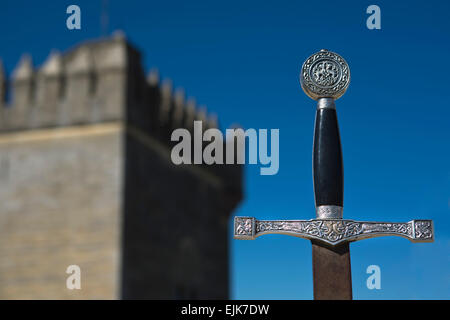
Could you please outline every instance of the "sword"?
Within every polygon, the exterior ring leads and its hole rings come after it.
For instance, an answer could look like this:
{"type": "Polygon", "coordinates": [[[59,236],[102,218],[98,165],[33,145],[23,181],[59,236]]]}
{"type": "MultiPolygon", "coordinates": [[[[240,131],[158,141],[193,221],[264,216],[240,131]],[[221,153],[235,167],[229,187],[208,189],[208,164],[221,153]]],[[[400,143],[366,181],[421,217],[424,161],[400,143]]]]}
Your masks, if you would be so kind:
{"type": "Polygon", "coordinates": [[[354,241],[381,236],[401,236],[413,242],[434,242],[434,229],[432,220],[413,220],[405,223],[401,222],[379,222],[359,221],[343,219],[343,166],[341,144],[335,102],[340,97],[344,94],[350,82],[350,70],[346,61],[339,54],[323,49],[308,58],[303,64],[300,75],[301,87],[308,96],[317,102],[313,148],[313,178],[316,213],[316,218],[309,220],[258,220],[252,217],[234,217],[234,239],[252,240],[266,234],[282,234],[294,236],[310,240],[312,244],[314,300],[330,299],[352,300],[352,287],[349,243],[354,241]]]}

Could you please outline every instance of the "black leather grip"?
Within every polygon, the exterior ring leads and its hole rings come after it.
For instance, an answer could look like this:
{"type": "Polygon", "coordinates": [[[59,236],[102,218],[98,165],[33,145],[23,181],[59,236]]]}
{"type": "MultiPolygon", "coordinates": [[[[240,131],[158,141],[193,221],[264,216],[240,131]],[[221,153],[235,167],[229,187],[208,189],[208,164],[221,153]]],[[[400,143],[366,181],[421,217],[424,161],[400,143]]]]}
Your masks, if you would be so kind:
{"type": "Polygon", "coordinates": [[[323,108],[316,111],[315,127],[313,149],[313,168],[314,190],[316,207],[326,205],[343,206],[343,167],[342,154],[339,130],[336,111],[334,108],[323,108]]]}

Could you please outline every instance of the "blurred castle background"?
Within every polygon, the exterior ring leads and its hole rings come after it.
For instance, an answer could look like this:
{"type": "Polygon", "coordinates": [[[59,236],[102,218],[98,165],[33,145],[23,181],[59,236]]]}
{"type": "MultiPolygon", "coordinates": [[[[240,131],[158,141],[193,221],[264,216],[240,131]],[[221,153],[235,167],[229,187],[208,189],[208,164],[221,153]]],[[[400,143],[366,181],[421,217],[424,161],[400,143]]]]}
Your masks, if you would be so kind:
{"type": "Polygon", "coordinates": [[[146,299],[209,298],[216,299],[229,298],[228,217],[242,199],[242,165],[173,165],[170,159],[171,133],[175,128],[183,127],[193,132],[193,120],[202,120],[204,129],[218,126],[216,118],[207,114],[204,108],[197,108],[193,99],[185,99],[183,89],[173,92],[170,80],[159,84],[158,72],[152,71],[146,78],[141,65],[140,54],[119,32],[112,37],[81,44],[63,54],[52,52],[46,62],[37,70],[33,68],[31,57],[24,55],[9,80],[0,64],[0,299],[96,299],[135,298],[146,299]],[[81,290],[66,289],[67,268],[70,264],[81,267],[81,290]],[[12,103],[6,103],[7,92],[12,103]]]}

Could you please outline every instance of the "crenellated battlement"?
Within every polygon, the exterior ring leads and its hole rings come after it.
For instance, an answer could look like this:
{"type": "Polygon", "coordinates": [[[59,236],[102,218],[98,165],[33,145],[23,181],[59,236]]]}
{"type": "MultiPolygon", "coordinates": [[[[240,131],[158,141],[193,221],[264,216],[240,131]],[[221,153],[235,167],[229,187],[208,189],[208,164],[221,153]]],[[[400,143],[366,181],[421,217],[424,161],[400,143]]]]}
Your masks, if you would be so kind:
{"type": "Polygon", "coordinates": [[[181,87],[174,90],[171,79],[166,79],[160,83],[159,72],[154,69],[145,77],[141,64],[139,52],[130,45],[122,34],[118,33],[111,38],[83,43],[63,53],[52,50],[47,59],[39,68],[35,68],[30,55],[24,54],[20,59],[10,78],[6,76],[0,59],[0,131],[25,130],[46,127],[52,127],[120,120],[125,120],[127,114],[128,122],[141,127],[154,135],[169,136],[173,129],[181,127],[191,128],[194,120],[203,120],[217,127],[217,119],[215,115],[207,115],[205,106],[197,107],[194,98],[185,99],[185,91],[181,87]],[[6,104],[7,89],[11,98],[10,104],[6,104]]]}
{"type": "MultiPolygon", "coordinates": [[[[187,129],[194,138],[194,121],[202,121],[203,132],[209,129],[214,128],[219,129],[219,124],[216,114],[208,112],[205,106],[201,105],[197,105],[196,99],[192,97],[186,97],[185,89],[181,88],[174,89],[173,82],[169,79],[165,79],[161,82],[158,70],[152,69],[144,79],[144,93],[141,99],[134,99],[127,109],[126,123],[128,127],[134,134],[136,129],[142,134],[147,136],[165,146],[168,155],[177,141],[171,141],[171,136],[174,130],[181,128],[187,129]]],[[[191,154],[192,160],[190,165],[182,165],[182,166],[202,168],[211,173],[222,181],[226,183],[226,188],[234,189],[241,197],[242,165],[220,165],[194,164],[193,154],[191,154]]],[[[223,151],[226,155],[226,141],[223,141],[223,151]]],[[[203,149],[208,142],[203,142],[203,149]]]]}
{"type": "Polygon", "coordinates": [[[27,130],[36,128],[65,126],[77,124],[94,123],[122,119],[125,102],[126,86],[126,79],[130,76],[129,71],[130,67],[129,58],[138,53],[128,45],[123,35],[117,34],[108,39],[84,43],[64,53],[52,51],[46,60],[39,68],[35,68],[30,55],[24,54],[13,71],[10,80],[6,76],[2,67],[0,70],[0,131],[27,130]],[[9,105],[5,103],[6,87],[11,97],[9,105]]]}
{"type": "MultiPolygon", "coordinates": [[[[194,98],[187,97],[183,88],[174,88],[171,79],[160,80],[159,72],[153,68],[146,76],[143,70],[140,53],[128,42],[123,34],[116,32],[112,37],[104,39],[82,43],[64,52],[52,51],[42,65],[35,69],[30,55],[24,54],[20,59],[10,78],[6,76],[0,59],[0,132],[28,130],[116,121],[123,121],[128,129],[137,130],[165,147],[168,154],[176,142],[171,142],[171,134],[175,129],[184,128],[194,133],[194,121],[201,119],[204,131],[210,128],[218,128],[217,115],[208,113],[205,106],[199,106],[194,98]],[[4,101],[8,93],[11,98],[9,104],[4,101]]],[[[224,180],[232,181],[240,186],[240,166],[226,165],[194,165],[205,169],[224,180]]]]}

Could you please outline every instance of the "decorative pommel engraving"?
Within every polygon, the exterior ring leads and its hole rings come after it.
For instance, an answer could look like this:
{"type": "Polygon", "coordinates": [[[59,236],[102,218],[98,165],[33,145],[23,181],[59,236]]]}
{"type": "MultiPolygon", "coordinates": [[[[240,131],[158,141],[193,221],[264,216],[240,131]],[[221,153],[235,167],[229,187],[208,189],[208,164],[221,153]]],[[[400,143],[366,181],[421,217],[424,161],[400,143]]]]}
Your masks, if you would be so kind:
{"type": "Polygon", "coordinates": [[[315,100],[322,98],[332,98],[336,100],[343,95],[348,87],[350,80],[350,70],[346,61],[339,55],[333,52],[323,49],[322,50],[310,56],[303,64],[300,75],[300,80],[301,86],[305,93],[311,98],[315,100]]]}

